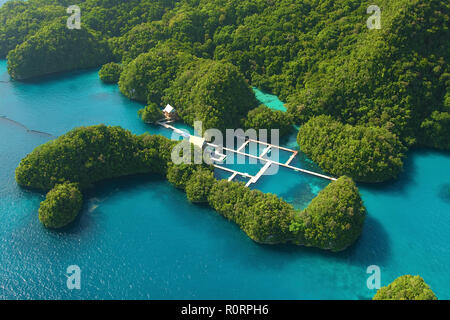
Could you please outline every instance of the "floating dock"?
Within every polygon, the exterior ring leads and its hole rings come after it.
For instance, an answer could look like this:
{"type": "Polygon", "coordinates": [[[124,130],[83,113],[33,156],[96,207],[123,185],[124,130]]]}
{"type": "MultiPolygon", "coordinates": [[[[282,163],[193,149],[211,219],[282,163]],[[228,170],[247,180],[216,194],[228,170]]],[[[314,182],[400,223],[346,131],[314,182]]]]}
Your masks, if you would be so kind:
{"type": "MultiPolygon", "coordinates": [[[[209,143],[206,143],[206,145],[214,148],[214,155],[219,157],[210,158],[216,162],[213,166],[218,169],[232,173],[228,180],[231,181],[238,175],[249,179],[246,185],[247,187],[256,182],[261,178],[272,164],[275,165],[288,168],[295,171],[334,181],[336,180],[336,178],[315,172],[289,165],[298,153],[298,151],[264,142],[252,139],[246,139],[242,145],[235,150],[230,148],[224,147],[209,143]],[[222,163],[226,157],[226,155],[218,151],[217,149],[226,151],[242,155],[246,157],[256,159],[264,163],[264,165],[255,176],[219,165],[218,166],[217,162],[222,163]],[[271,160],[266,157],[265,156],[274,148],[292,153],[289,159],[284,163],[271,160]],[[267,146],[260,155],[256,156],[242,151],[251,142],[267,146]]],[[[173,120],[167,121],[160,120],[156,123],[166,128],[170,129],[184,137],[189,138],[191,135],[169,124],[173,120]]]]}

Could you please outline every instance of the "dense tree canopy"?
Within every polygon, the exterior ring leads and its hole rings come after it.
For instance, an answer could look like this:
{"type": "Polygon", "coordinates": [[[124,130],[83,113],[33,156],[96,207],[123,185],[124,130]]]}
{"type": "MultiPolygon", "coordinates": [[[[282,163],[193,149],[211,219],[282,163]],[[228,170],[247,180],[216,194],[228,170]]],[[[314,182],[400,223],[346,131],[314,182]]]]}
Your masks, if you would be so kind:
{"type": "Polygon", "coordinates": [[[385,287],[380,288],[377,292],[373,298],[373,300],[437,300],[436,296],[430,288],[425,282],[423,278],[419,276],[405,275],[394,280],[392,283],[385,287]]]}
{"type": "Polygon", "coordinates": [[[337,176],[348,175],[357,181],[370,182],[382,182],[396,177],[401,170],[403,165],[402,159],[404,155],[405,148],[396,136],[385,128],[346,125],[334,120],[329,116],[323,115],[310,120],[300,128],[297,140],[302,150],[323,169],[337,176]]]}
{"type": "Polygon", "coordinates": [[[161,98],[165,89],[167,89],[175,78],[180,67],[192,59],[190,55],[178,52],[166,47],[161,48],[155,48],[146,53],[142,53],[125,67],[119,82],[119,87],[122,93],[131,99],[143,102],[161,104],[161,98]]]}
{"type": "Polygon", "coordinates": [[[292,242],[301,245],[315,246],[336,251],[343,249],[355,241],[361,232],[365,211],[357,190],[351,179],[344,177],[332,183],[319,194],[305,211],[300,213],[282,199],[272,194],[265,194],[260,191],[248,189],[243,183],[215,180],[211,166],[203,162],[195,164],[196,147],[185,141],[191,152],[182,155],[185,163],[175,164],[172,159],[177,143],[164,137],[146,134],[137,136],[119,127],[98,126],[77,128],[37,148],[21,161],[16,170],[16,181],[21,186],[49,192],[46,199],[41,205],[39,216],[45,226],[53,228],[61,227],[73,221],[80,209],[82,200],[81,192],[95,183],[107,179],[138,174],[157,174],[163,176],[176,187],[186,191],[187,197],[192,202],[206,202],[219,213],[238,224],[249,237],[258,242],[270,244],[292,242]]]}
{"type": "Polygon", "coordinates": [[[289,230],[289,227],[294,215],[294,208],[283,200],[272,194],[265,194],[260,191],[248,189],[243,183],[237,182],[229,182],[225,180],[221,180],[213,186],[208,197],[208,203],[218,212],[228,219],[233,221],[239,225],[244,232],[252,239],[257,242],[264,243],[282,243],[291,240],[292,236],[289,230]]]}
{"type": "Polygon", "coordinates": [[[211,207],[228,219],[237,223],[246,234],[255,241],[263,243],[277,243],[292,242],[298,245],[311,246],[334,251],[341,251],[354,243],[361,233],[366,214],[365,208],[360,197],[359,192],[353,181],[345,176],[329,184],[310,204],[305,210],[299,212],[283,200],[272,194],[265,194],[257,190],[249,190],[243,183],[223,181],[216,182],[209,192],[208,201],[211,207]]]}
{"type": "Polygon", "coordinates": [[[142,120],[147,123],[154,123],[164,118],[164,115],[161,109],[154,103],[150,103],[149,105],[144,108],[139,110],[138,113],[142,120]]]}
{"type": "Polygon", "coordinates": [[[213,173],[209,170],[200,169],[193,173],[193,174],[187,182],[185,187],[188,200],[195,203],[202,203],[206,202],[211,189],[216,182],[213,173]]]}
{"type": "Polygon", "coordinates": [[[197,170],[196,166],[195,166],[191,164],[177,164],[169,163],[167,174],[167,180],[171,183],[176,187],[184,190],[186,187],[187,182],[191,179],[191,177],[195,172],[197,170]]]}
{"type": "Polygon", "coordinates": [[[378,3],[382,11],[382,29],[365,33],[358,38],[348,55],[338,55],[327,61],[322,62],[316,72],[308,73],[304,81],[304,87],[288,99],[290,109],[296,113],[298,121],[306,121],[312,116],[325,113],[345,123],[355,124],[367,124],[378,127],[385,127],[398,136],[407,145],[417,144],[443,149],[449,149],[449,106],[445,104],[445,97],[449,90],[449,42],[450,32],[448,27],[450,8],[448,1],[406,0],[382,1],[378,3]]]}
{"type": "Polygon", "coordinates": [[[171,141],[163,137],[146,135],[136,136],[119,127],[109,127],[102,125],[77,128],[58,138],[38,147],[25,158],[21,162],[16,171],[16,179],[19,185],[43,191],[48,191],[58,184],[69,182],[79,183],[81,189],[91,186],[93,183],[112,178],[141,173],[158,173],[164,175],[167,169],[167,163],[170,159],[171,141]]]}
{"type": "Polygon", "coordinates": [[[45,26],[14,49],[8,53],[8,73],[15,79],[19,80],[32,78],[57,72],[77,70],[77,69],[95,67],[110,60],[111,55],[106,42],[102,40],[99,36],[87,28],[77,29],[68,29],[66,25],[66,19],[58,19],[50,24],[45,26]]]}
{"type": "Polygon", "coordinates": [[[112,62],[104,65],[102,67],[99,72],[99,76],[102,81],[106,83],[117,83],[119,80],[123,68],[121,65],[117,63],[112,62]]]}
{"type": "Polygon", "coordinates": [[[341,251],[356,241],[361,233],[366,215],[366,211],[356,186],[350,178],[344,176],[331,183],[318,194],[312,201],[307,208],[300,213],[295,219],[291,226],[291,230],[296,236],[297,243],[327,249],[334,251],[341,251]]]}
{"type": "Polygon", "coordinates": [[[30,0],[26,1],[7,1],[0,9],[0,58],[5,58],[10,50],[14,49],[17,45],[22,43],[29,37],[35,33],[43,26],[54,20],[56,18],[66,15],[66,7],[63,7],[62,0],[57,5],[56,1],[30,0]]]}
{"type": "Polygon", "coordinates": [[[281,137],[285,136],[290,133],[293,129],[292,122],[289,114],[282,111],[272,110],[265,105],[261,105],[261,106],[249,111],[246,118],[244,122],[244,126],[247,130],[251,128],[257,130],[263,129],[267,129],[269,134],[271,129],[279,130],[279,136],[281,137]]]}
{"type": "Polygon", "coordinates": [[[71,183],[57,184],[47,195],[45,200],[41,204],[39,210],[39,219],[45,227],[57,229],[65,226],[72,222],[77,216],[80,210],[81,210],[83,198],[77,184],[71,183]]]}
{"type": "MultiPolygon", "coordinates": [[[[10,72],[13,77],[19,78],[88,67],[106,62],[103,50],[96,50],[96,54],[81,54],[65,63],[57,59],[55,52],[65,57],[68,53],[69,42],[88,52],[97,41],[109,44],[114,56],[109,59],[120,61],[125,65],[132,64],[123,85],[125,95],[143,102],[158,104],[170,82],[185,70],[176,66],[151,60],[144,63],[140,57],[157,47],[218,61],[223,60],[234,65],[251,85],[270,91],[286,101],[289,112],[298,124],[303,124],[312,117],[326,114],[345,124],[382,127],[397,135],[405,146],[418,145],[448,150],[450,146],[448,137],[450,132],[449,45],[450,31],[448,27],[450,4],[442,0],[381,0],[376,3],[381,9],[381,29],[370,30],[366,27],[368,0],[319,1],[311,0],[298,1],[290,0],[267,1],[263,0],[141,0],[119,1],[89,0],[80,2],[84,32],[72,32],[66,42],[61,35],[54,39],[44,30],[60,18],[65,20],[68,16],[64,9],[72,3],[66,0],[29,0],[6,3],[0,10],[0,56],[4,56],[12,49],[18,50],[10,59],[10,72]],[[135,68],[140,63],[159,71],[158,77],[148,68],[148,77],[135,68]],[[46,56],[57,62],[49,66],[46,56]],[[34,50],[40,62],[35,67],[34,50]],[[138,64],[133,64],[133,59],[140,59],[138,64]]],[[[189,123],[198,116],[201,121],[211,117],[207,127],[218,126],[222,128],[235,123],[236,112],[230,110],[230,119],[218,120],[223,114],[221,104],[234,102],[202,85],[203,97],[200,106],[177,106],[184,109],[183,119],[189,123]]],[[[227,108],[238,108],[243,119],[249,110],[245,100],[240,105],[227,108]]],[[[200,73],[214,83],[220,83],[220,77],[200,73]]],[[[168,96],[178,102],[182,100],[172,90],[168,96]]],[[[177,85],[190,85],[182,75],[177,85]]],[[[197,98],[188,97],[182,102],[198,103],[197,98]]],[[[224,78],[233,78],[230,73],[224,72],[224,78]]],[[[200,67],[196,66],[190,72],[198,73],[200,67]]]]}
{"type": "Polygon", "coordinates": [[[202,59],[199,60],[189,65],[175,80],[172,85],[166,90],[166,94],[162,100],[176,107],[179,115],[188,124],[193,125],[195,121],[202,121],[203,129],[216,128],[223,131],[240,127],[241,119],[246,115],[248,111],[257,106],[257,102],[252,90],[236,67],[229,63],[202,59]]]}

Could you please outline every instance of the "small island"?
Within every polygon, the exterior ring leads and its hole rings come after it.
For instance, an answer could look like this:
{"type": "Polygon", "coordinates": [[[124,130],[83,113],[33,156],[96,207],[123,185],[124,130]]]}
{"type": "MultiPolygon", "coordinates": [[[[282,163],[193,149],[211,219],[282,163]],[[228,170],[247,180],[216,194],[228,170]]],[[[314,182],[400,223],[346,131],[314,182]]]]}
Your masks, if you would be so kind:
{"type": "Polygon", "coordinates": [[[377,292],[373,298],[373,300],[437,300],[436,296],[429,286],[425,283],[424,279],[419,276],[405,275],[394,280],[392,283],[385,287],[380,288],[377,292]]]}
{"type": "Polygon", "coordinates": [[[45,227],[55,229],[64,227],[74,221],[82,207],[83,197],[77,185],[77,184],[72,183],[57,184],[53,189],[49,191],[45,199],[41,204],[39,210],[39,219],[45,227]]]}
{"type": "Polygon", "coordinates": [[[218,181],[214,178],[211,166],[204,164],[174,164],[171,160],[171,150],[176,143],[164,137],[146,134],[137,136],[122,128],[98,125],[75,129],[62,136],[39,147],[22,160],[16,171],[16,180],[19,185],[48,193],[39,210],[39,217],[44,226],[51,228],[61,228],[71,223],[80,211],[82,199],[81,192],[104,180],[138,174],[150,174],[164,176],[176,187],[185,191],[189,200],[195,203],[206,203],[226,218],[237,223],[249,237],[259,243],[272,244],[292,242],[298,245],[312,246],[333,251],[341,251],[355,242],[361,233],[366,212],[357,188],[351,179],[344,176],[332,182],[301,212],[275,195],[249,189],[241,182],[218,181]]]}

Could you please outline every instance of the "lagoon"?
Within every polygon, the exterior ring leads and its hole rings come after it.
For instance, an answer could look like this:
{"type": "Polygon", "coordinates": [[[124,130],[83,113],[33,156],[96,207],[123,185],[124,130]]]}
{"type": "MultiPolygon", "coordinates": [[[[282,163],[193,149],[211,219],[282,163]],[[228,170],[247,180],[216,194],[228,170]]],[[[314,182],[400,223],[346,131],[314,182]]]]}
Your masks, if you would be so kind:
{"type": "MultiPolygon", "coordinates": [[[[142,123],[136,114],[141,104],[129,100],[121,95],[116,85],[105,85],[98,80],[97,69],[49,77],[33,82],[11,82],[6,71],[6,61],[0,60],[0,117],[0,160],[0,299],[270,299],[370,299],[375,292],[366,287],[366,268],[371,265],[380,265],[382,286],[403,274],[420,274],[440,299],[450,299],[450,154],[433,151],[414,151],[409,153],[404,172],[397,181],[375,186],[359,185],[369,215],[362,235],[354,246],[341,253],[336,254],[315,249],[285,245],[270,246],[255,244],[235,225],[208,208],[189,204],[184,194],[165,181],[147,177],[136,177],[105,182],[90,191],[79,219],[68,230],[55,232],[44,229],[38,220],[37,210],[45,195],[18,188],[14,178],[14,170],[22,158],[37,146],[78,126],[100,124],[119,125],[137,134],[147,131],[171,137],[171,131],[142,123]],[[81,290],[68,290],[66,286],[66,268],[74,263],[82,269],[81,290]]],[[[254,187],[266,192],[276,193],[299,208],[304,207],[329,182],[281,168],[277,175],[262,178],[254,187]]],[[[293,164],[308,169],[318,170],[317,166],[301,153],[293,164]]],[[[280,108],[281,101],[257,91],[258,98],[280,108]]],[[[284,143],[291,148],[296,146],[295,134],[284,143]]]]}

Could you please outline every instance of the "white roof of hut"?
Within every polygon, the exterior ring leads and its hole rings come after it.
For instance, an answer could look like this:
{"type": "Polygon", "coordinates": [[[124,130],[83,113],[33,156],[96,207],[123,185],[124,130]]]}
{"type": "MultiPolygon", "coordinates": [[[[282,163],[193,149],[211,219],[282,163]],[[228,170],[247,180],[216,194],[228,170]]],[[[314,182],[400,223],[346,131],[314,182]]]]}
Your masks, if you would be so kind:
{"type": "Polygon", "coordinates": [[[167,104],[163,111],[164,112],[168,113],[172,113],[175,112],[175,108],[174,108],[169,104],[167,104]]]}

